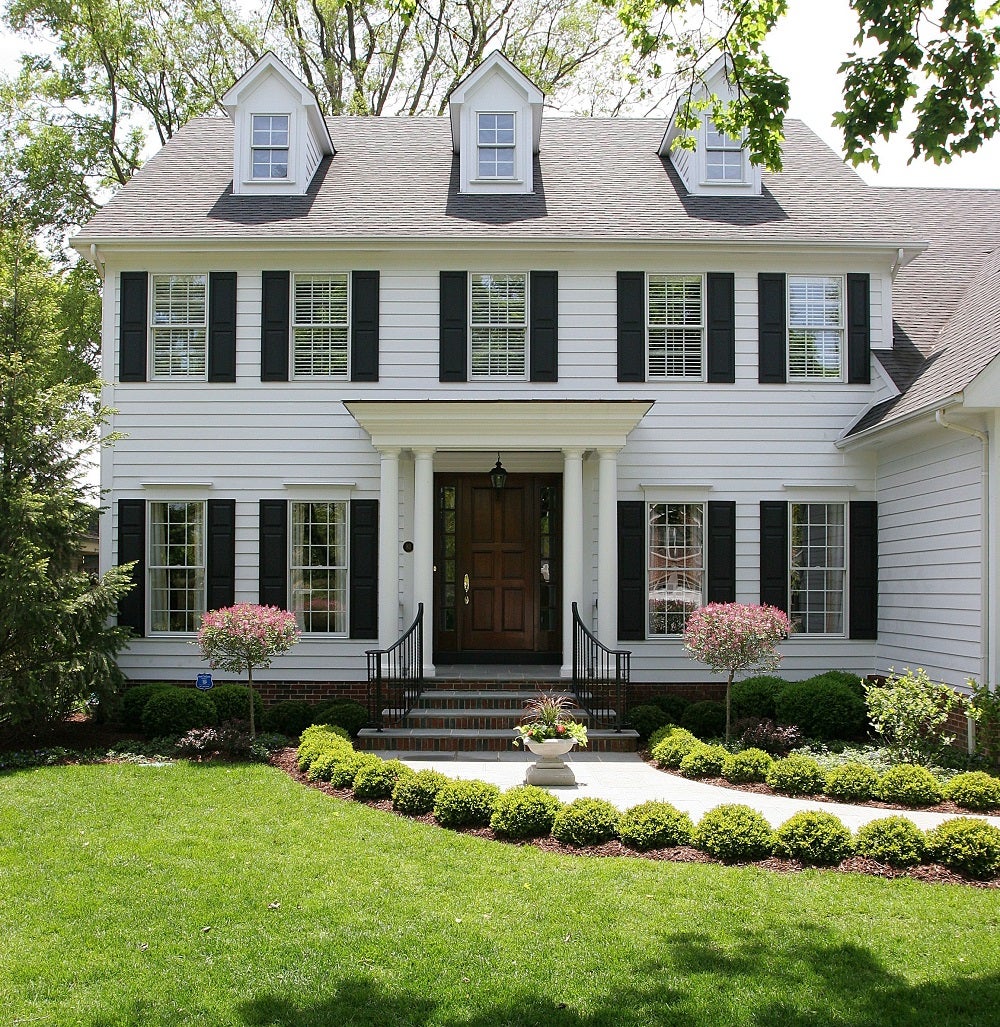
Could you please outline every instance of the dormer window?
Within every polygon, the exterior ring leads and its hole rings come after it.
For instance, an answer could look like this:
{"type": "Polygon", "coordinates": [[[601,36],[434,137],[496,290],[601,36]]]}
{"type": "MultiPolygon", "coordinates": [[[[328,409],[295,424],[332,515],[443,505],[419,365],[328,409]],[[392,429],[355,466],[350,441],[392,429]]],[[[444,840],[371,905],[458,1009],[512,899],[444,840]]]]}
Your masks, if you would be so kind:
{"type": "Polygon", "coordinates": [[[289,151],[289,115],[256,115],[252,115],[252,178],[257,179],[288,179],[289,151]]]}
{"type": "Polygon", "coordinates": [[[742,141],[731,137],[718,130],[710,119],[706,119],[706,143],[705,147],[706,177],[709,182],[738,183],[743,182],[744,172],[744,157],[742,141]]]}
{"type": "Polygon", "coordinates": [[[515,115],[511,113],[478,113],[478,177],[483,178],[515,178],[515,115]]]}

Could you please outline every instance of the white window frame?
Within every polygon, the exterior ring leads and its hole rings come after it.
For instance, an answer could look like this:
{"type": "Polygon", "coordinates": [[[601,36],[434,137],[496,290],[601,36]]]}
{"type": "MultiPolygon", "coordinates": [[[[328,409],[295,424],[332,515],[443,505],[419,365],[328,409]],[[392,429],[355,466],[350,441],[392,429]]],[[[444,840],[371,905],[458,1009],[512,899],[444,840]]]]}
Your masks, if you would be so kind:
{"type": "Polygon", "coordinates": [[[746,184],[748,163],[744,139],[735,139],[720,131],[715,125],[709,113],[704,116],[704,183],[719,186],[732,186],[746,184]],[[725,168],[725,154],[740,153],[740,175],[739,179],[712,176],[709,155],[714,153],[723,153],[723,172],[725,168]],[[712,136],[716,136],[721,141],[712,143],[712,136]]]}
{"type": "Polygon", "coordinates": [[[704,382],[706,378],[707,356],[706,299],[706,277],[703,273],[661,272],[647,272],[646,277],[646,365],[647,381],[693,381],[704,382]],[[653,325],[651,315],[652,307],[650,290],[652,279],[669,279],[699,280],[700,307],[699,324],[700,339],[699,368],[697,374],[686,374],[678,375],[666,373],[666,368],[668,363],[666,342],[664,346],[664,374],[653,372],[651,339],[653,330],[662,327],[665,335],[671,328],[694,327],[687,325],[670,325],[665,320],[663,325],[653,325]]]}
{"type": "Polygon", "coordinates": [[[290,367],[292,380],[349,380],[351,371],[351,338],[350,331],[352,312],[352,277],[350,272],[334,271],[317,271],[313,272],[297,272],[292,275],[290,294],[290,367]],[[343,328],[345,336],[345,359],[343,372],[321,373],[300,372],[296,370],[296,332],[311,328],[343,328]],[[337,322],[297,322],[296,286],[299,279],[313,279],[344,279],[346,293],[345,314],[346,318],[343,323],[337,322]]]}
{"type": "MultiPolygon", "coordinates": [[[[250,145],[249,181],[262,183],[275,182],[287,182],[293,180],[291,165],[293,120],[291,112],[273,112],[259,111],[250,113],[250,123],[249,127],[250,145]],[[282,146],[276,146],[271,143],[264,145],[258,145],[254,143],[255,130],[255,119],[264,118],[284,118],[286,122],[286,144],[282,146]],[[286,154],[285,168],[286,172],[284,176],[265,175],[256,175],[255,170],[256,163],[255,154],[259,151],[268,151],[272,152],[284,150],[286,154]]],[[[273,132],[273,126],[267,130],[273,132]]],[[[268,167],[274,166],[270,162],[268,167]]]]}
{"type": "MultiPolygon", "coordinates": [[[[208,357],[209,339],[208,322],[210,278],[208,272],[155,272],[150,274],[148,308],[150,376],[152,380],[171,381],[208,381],[208,357]],[[158,324],[156,320],[156,284],[158,279],[198,279],[202,279],[204,298],[202,320],[170,321],[158,324]],[[157,371],[157,335],[174,331],[183,332],[201,332],[203,337],[202,368],[198,373],[187,373],[172,371],[162,373],[157,371]]],[[[188,342],[188,360],[193,347],[188,342]]]]}
{"type": "MultiPolygon", "coordinates": [[[[469,380],[493,380],[526,381],[529,377],[530,276],[528,271],[492,270],[471,272],[468,276],[468,349],[467,354],[469,374],[469,380]],[[473,292],[475,279],[488,276],[497,277],[521,277],[524,282],[524,314],[523,321],[477,322],[474,318],[473,292]],[[523,331],[524,335],[523,358],[523,370],[518,373],[475,372],[474,367],[474,331],[478,329],[489,329],[523,331]]],[[[506,361],[509,367],[510,360],[508,348],[506,361]]]]}
{"type": "Polygon", "coordinates": [[[837,274],[791,274],[786,276],[786,356],[787,378],[788,382],[824,382],[841,383],[845,381],[846,347],[847,338],[846,319],[846,276],[837,274]],[[820,325],[792,325],[792,280],[837,281],[839,289],[839,326],[820,325]],[[839,336],[839,360],[836,374],[824,374],[794,373],[792,358],[792,335],[795,330],[806,332],[810,330],[826,332],[837,332],[839,336]]]}
{"type": "MultiPolygon", "coordinates": [[[[701,595],[695,608],[704,605],[707,592],[707,503],[700,501],[659,500],[645,502],[645,634],[647,639],[679,639],[684,632],[654,631],[652,627],[652,611],[650,601],[652,574],[658,571],[668,573],[672,570],[680,572],[696,570],[701,576],[701,595]],[[701,512],[701,559],[699,568],[671,568],[665,564],[663,568],[652,568],[651,533],[651,518],[652,510],[654,506],[697,507],[701,512]]],[[[667,612],[664,608],[664,628],[667,628],[667,612]]],[[[668,535],[667,549],[672,548],[669,539],[669,523],[667,523],[668,535]]],[[[669,511],[665,509],[665,516],[669,519],[669,511]]],[[[664,589],[664,605],[666,602],[666,593],[664,589]]]]}
{"type": "MultiPolygon", "coordinates": [[[[518,177],[517,158],[517,114],[513,111],[477,111],[475,116],[476,128],[476,179],[484,181],[496,181],[501,182],[516,181],[518,177]],[[509,116],[512,120],[512,129],[513,141],[510,145],[494,143],[483,143],[481,139],[481,129],[480,119],[484,117],[503,117],[509,116]],[[482,173],[481,152],[484,150],[509,150],[511,154],[511,171],[510,175],[490,174],[482,173]]],[[[499,132],[499,128],[494,128],[493,132],[499,132]]],[[[494,160],[494,164],[500,162],[494,160]]]]}
{"type": "Polygon", "coordinates": [[[350,502],[343,499],[316,498],[290,500],[288,512],[288,549],[287,556],[289,609],[295,615],[297,624],[305,637],[348,638],[350,628],[350,502]],[[343,545],[344,561],[342,565],[332,564],[295,564],[294,559],[295,548],[296,506],[337,505],[343,508],[343,545]],[[343,620],[343,629],[335,631],[313,630],[305,626],[303,613],[295,597],[306,590],[294,588],[296,571],[306,571],[310,569],[335,574],[339,572],[343,575],[343,603],[341,613],[343,620]]]}
{"type": "MultiPolygon", "coordinates": [[[[151,500],[147,502],[146,517],[146,608],[146,629],[148,635],[193,635],[201,625],[201,618],[207,609],[207,504],[204,500],[178,499],[151,500]],[[154,518],[154,508],[159,506],[168,507],[177,504],[200,507],[201,529],[201,543],[200,564],[153,564],[154,518]],[[170,570],[190,570],[200,574],[201,580],[200,588],[201,596],[200,610],[194,611],[197,622],[191,629],[179,629],[154,627],[154,576],[157,572],[169,574],[170,570]]],[[[172,612],[169,607],[165,611],[168,623],[172,612]]]]}
{"type": "MultiPolygon", "coordinates": [[[[836,630],[812,631],[796,628],[794,636],[821,638],[848,638],[849,564],[849,504],[845,502],[804,501],[788,503],[788,552],[786,557],[789,615],[790,621],[797,615],[793,613],[793,593],[808,592],[803,589],[793,589],[793,576],[796,570],[807,570],[821,573],[825,576],[834,573],[842,573],[842,584],[840,592],[840,628],[836,630]],[[794,531],[795,527],[794,508],[801,506],[839,507],[842,512],[843,538],[843,560],[841,565],[833,565],[793,567],[793,555],[795,548],[794,531]]],[[[833,594],[834,590],[824,587],[822,591],[824,595],[833,594]]],[[[830,616],[824,604],[823,616],[830,616]]],[[[828,524],[828,511],[824,523],[828,524]]]]}

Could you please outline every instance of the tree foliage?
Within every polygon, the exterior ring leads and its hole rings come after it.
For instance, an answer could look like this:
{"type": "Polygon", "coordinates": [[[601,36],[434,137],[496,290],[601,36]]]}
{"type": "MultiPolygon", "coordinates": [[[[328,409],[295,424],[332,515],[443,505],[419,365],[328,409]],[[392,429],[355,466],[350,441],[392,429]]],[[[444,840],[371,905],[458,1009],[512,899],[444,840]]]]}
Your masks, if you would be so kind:
{"type": "Polygon", "coordinates": [[[59,719],[83,699],[110,697],[121,680],[114,659],[128,633],[105,625],[130,585],[121,569],[110,571],[97,583],[73,569],[73,558],[94,514],[84,477],[86,459],[99,444],[99,430],[106,420],[90,358],[98,336],[99,308],[86,270],[57,274],[23,233],[10,227],[0,234],[0,593],[0,729],[28,729],[59,719]]]}

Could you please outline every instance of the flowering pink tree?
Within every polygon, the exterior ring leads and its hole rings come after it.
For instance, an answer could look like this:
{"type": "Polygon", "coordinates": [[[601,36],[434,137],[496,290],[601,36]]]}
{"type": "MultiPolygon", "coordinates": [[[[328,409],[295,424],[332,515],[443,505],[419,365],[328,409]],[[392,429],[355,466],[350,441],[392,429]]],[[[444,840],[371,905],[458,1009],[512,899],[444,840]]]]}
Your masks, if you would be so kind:
{"type": "Polygon", "coordinates": [[[689,618],[684,634],[685,649],[697,660],[705,664],[714,672],[728,674],[726,690],[726,741],[730,738],[731,716],[731,687],[736,673],[750,670],[770,670],[778,667],[781,657],[776,648],[790,633],[791,627],[786,614],[774,607],[733,603],[712,603],[695,610],[689,618]]]}
{"type": "Polygon", "coordinates": [[[204,659],[208,660],[212,668],[237,673],[247,672],[250,695],[250,735],[255,736],[253,692],[254,688],[252,674],[254,667],[269,667],[273,657],[285,652],[298,641],[299,635],[294,616],[289,612],[273,606],[261,606],[253,604],[239,604],[234,606],[211,611],[205,614],[198,635],[198,642],[204,659]]]}

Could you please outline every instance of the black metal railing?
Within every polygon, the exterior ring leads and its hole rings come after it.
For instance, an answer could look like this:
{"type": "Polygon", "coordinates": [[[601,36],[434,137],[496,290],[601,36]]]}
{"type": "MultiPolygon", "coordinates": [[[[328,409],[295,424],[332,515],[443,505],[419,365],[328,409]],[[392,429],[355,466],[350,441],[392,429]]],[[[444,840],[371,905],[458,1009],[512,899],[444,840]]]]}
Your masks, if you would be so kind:
{"type": "Polygon", "coordinates": [[[423,604],[419,603],[415,620],[404,634],[387,650],[367,650],[368,678],[368,703],[370,723],[381,732],[387,721],[390,726],[400,723],[419,698],[424,686],[423,669],[423,604]]]}
{"type": "Polygon", "coordinates": [[[626,712],[627,688],[630,678],[630,650],[612,650],[598,640],[580,619],[577,602],[572,602],[573,626],[572,687],[577,703],[590,714],[592,727],[601,728],[612,728],[616,731],[621,731],[626,712]]]}

